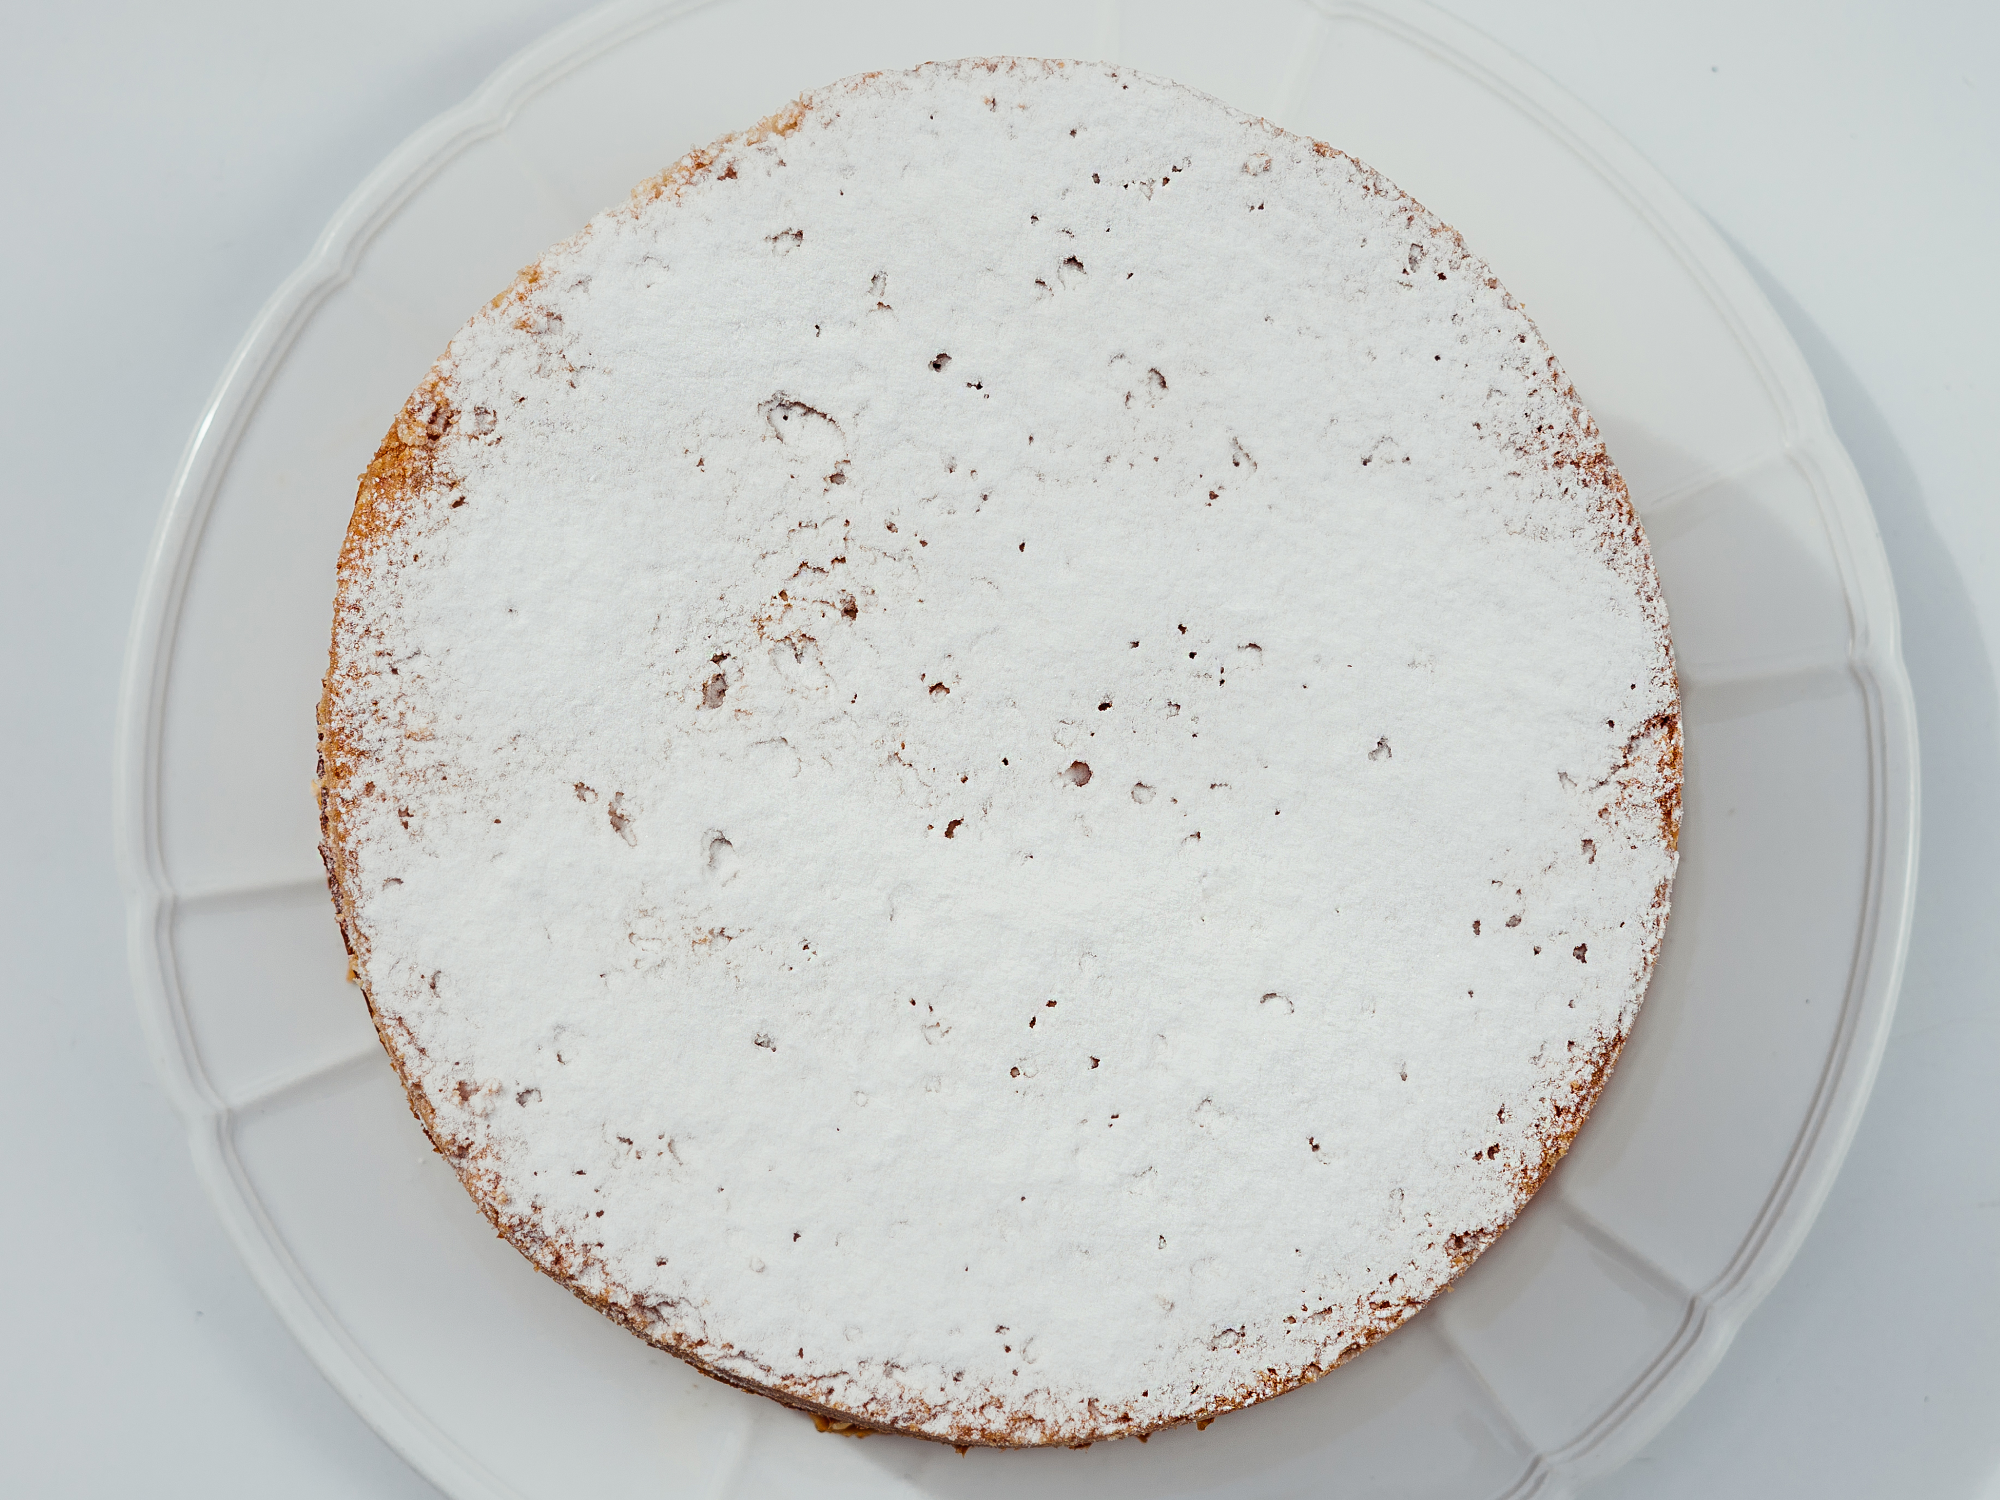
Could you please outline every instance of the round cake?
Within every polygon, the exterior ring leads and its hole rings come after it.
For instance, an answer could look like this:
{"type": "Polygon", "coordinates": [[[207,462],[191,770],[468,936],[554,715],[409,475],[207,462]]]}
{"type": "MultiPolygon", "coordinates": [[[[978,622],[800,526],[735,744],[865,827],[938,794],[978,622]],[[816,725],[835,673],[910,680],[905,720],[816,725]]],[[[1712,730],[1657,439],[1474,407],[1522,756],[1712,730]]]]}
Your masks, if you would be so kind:
{"type": "Polygon", "coordinates": [[[467,323],[398,417],[364,476],[340,561],[318,780],[326,867],[355,972],[418,1119],[492,1224],[536,1266],[652,1344],[835,1424],[976,1445],[1083,1444],[1208,1418],[1314,1380],[1402,1324],[1493,1242],[1567,1149],[1632,1027],[1666,921],[1679,815],[1681,728],[1665,611],[1638,520],[1598,432],[1528,315],[1449,227],[1362,163],[1177,85],[1113,67],[1003,58],[847,79],[681,162],[544,256],[467,323]]]}

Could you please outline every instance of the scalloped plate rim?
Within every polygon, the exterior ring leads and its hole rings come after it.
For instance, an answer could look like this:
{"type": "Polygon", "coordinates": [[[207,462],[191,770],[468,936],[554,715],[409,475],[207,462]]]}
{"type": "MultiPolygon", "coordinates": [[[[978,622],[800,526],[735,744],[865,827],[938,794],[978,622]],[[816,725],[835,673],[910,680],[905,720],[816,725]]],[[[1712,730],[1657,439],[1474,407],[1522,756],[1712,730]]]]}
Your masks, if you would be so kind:
{"type": "MultiPolygon", "coordinates": [[[[1481,33],[1419,0],[1301,0],[1322,19],[1372,22],[1435,54],[1520,108],[1622,194],[1707,293],[1762,376],[1784,422],[1786,451],[1805,466],[1831,537],[1852,619],[1848,666],[1863,695],[1871,744],[1868,880],[1850,988],[1826,1072],[1785,1170],[1730,1268],[1697,1295],[1695,1315],[1624,1397],[1569,1446],[1536,1458],[1507,1496],[1561,1494],[1621,1464],[1663,1428],[1712,1371],[1751,1312],[1782,1276],[1816,1217],[1850,1144],[1882,1058],[1906,956],[1913,908],[1919,797],[1915,709],[1903,659],[1893,580],[1861,479],[1834,432],[1810,369],[1776,313],[1717,231],[1632,147],[1564,90],[1481,33]]],[[[617,0],[556,29],[509,60],[464,102],[419,129],[362,181],[248,327],[183,449],[146,559],[123,667],[115,745],[115,834],[137,1008],[161,1079],[185,1123],[198,1175],[254,1280],[337,1391],[400,1455],[441,1490],[460,1497],[519,1494],[428,1419],[371,1361],[299,1272],[265,1215],[230,1141],[227,1110],[193,1051],[172,962],[171,923],[178,895],[166,877],[158,839],[156,752],[176,624],[207,514],[247,417],[308,319],[349,278],[374,231],[463,149],[506,128],[518,108],[568,73],[640,34],[728,0],[617,0]]]]}

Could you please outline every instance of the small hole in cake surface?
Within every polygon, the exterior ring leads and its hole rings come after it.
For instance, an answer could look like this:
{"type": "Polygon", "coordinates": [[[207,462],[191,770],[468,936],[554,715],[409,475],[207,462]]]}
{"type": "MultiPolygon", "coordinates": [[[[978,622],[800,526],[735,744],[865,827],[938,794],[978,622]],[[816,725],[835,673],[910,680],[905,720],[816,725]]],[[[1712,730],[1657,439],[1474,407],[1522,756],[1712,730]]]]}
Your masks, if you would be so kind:
{"type": "Polygon", "coordinates": [[[1092,771],[1087,763],[1078,760],[1072,762],[1063,773],[1064,778],[1071,784],[1078,787],[1086,786],[1092,778],[1092,771]]]}
{"type": "Polygon", "coordinates": [[[628,846],[636,846],[636,833],[633,828],[634,814],[624,808],[624,792],[614,793],[607,807],[607,815],[610,827],[628,846]]]}

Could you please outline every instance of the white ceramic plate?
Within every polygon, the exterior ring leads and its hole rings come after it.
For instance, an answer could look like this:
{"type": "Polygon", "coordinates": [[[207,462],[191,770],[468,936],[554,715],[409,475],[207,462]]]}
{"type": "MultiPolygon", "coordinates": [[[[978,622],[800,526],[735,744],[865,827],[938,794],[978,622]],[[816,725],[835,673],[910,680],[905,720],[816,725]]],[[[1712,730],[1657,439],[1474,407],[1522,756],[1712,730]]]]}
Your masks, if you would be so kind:
{"type": "Polygon", "coordinates": [[[330,1379],[411,1462],[453,1497],[891,1495],[1252,1496],[1320,1492],[1466,1497],[1560,1493],[1634,1452],[1688,1398],[1793,1254],[1837,1169],[1869,1089],[1894,1002],[1912,899],[1917,790],[1914,724],[1888,568],[1866,499],[1798,351],[1714,231],[1599,121],[1479,35],[1415,3],[1080,4],[1070,0],[977,7],[730,0],[708,5],[615,5],[553,35],[407,144],[362,186],[248,333],[192,440],[163,517],[136,615],[121,724],[121,827],[137,991],[204,1179],[253,1273],[330,1379]],[[1213,1425],[1080,1452],[971,1454],[887,1437],[859,1443],[817,1435],[803,1418],[700,1378],[569,1298],[494,1237],[422,1138],[350,986],[315,850],[313,710],[326,651],[334,557],[361,470],[398,405],[464,318],[527,261],[686,148],[752,122],[800,90],[858,70],[995,52],[1110,58],[1181,80],[1356,153],[1455,224],[1533,312],[1601,423],[1643,514],[1670,604],[1687,708],[1687,811],[1674,913],[1649,1000],[1623,1061],[1575,1150],[1516,1225],[1453,1292],[1392,1338],[1315,1386],[1213,1425]]]}

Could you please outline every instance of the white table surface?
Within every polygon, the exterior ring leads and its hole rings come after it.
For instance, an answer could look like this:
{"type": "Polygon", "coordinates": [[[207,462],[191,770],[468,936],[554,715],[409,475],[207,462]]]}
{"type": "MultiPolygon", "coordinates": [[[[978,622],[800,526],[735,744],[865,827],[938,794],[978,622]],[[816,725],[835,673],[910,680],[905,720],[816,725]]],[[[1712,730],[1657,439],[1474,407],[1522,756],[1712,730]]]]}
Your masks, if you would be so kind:
{"type": "MultiPolygon", "coordinates": [[[[111,743],[117,684],[142,559],[181,445],[243,329],[355,184],[412,129],[459,100],[513,51],[582,8],[568,0],[350,0],[339,7],[217,2],[146,8],[10,6],[0,53],[0,287],[0,455],[0,939],[6,946],[0,1079],[0,1491],[11,1495],[432,1496],[324,1382],[249,1282],[194,1180],[179,1123],[154,1080],[129,990],[111,831],[111,743]]],[[[1920,898],[1901,1009],[1871,1104],[1845,1169],[1800,1257],[1695,1400],[1638,1459],[1591,1490],[1594,1500],[1789,1495],[2000,1500],[2000,859],[2000,482],[1988,451],[2000,425],[2000,6],[1739,0],[1615,7],[1591,0],[1449,0],[1446,6],[1549,73],[1635,143],[1733,242],[1802,347],[1873,500],[1896,578],[1924,745],[1920,898]]]]}

